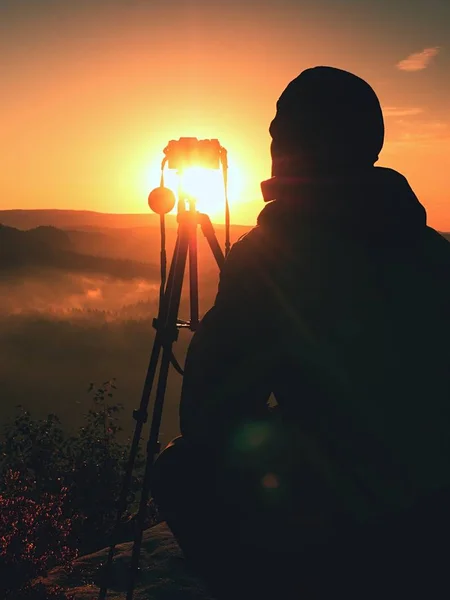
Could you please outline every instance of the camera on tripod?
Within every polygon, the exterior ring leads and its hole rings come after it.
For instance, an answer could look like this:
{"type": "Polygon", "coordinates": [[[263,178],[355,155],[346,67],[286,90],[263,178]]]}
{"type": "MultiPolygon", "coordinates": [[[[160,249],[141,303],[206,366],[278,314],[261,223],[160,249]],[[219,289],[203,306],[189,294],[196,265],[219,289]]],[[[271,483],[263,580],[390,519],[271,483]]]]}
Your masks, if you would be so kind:
{"type": "MultiPolygon", "coordinates": [[[[162,215],[171,212],[176,204],[175,193],[164,185],[164,169],[167,165],[168,169],[177,170],[181,182],[186,171],[192,167],[210,170],[218,170],[222,167],[223,180],[225,197],[225,214],[226,232],[229,231],[229,217],[227,173],[228,169],[227,149],[220,145],[219,139],[206,139],[200,140],[195,137],[181,137],[177,140],[171,140],[163,150],[164,156],[161,165],[161,179],[160,186],[151,191],[148,197],[148,203],[151,210],[156,213],[162,215]]],[[[226,233],[226,254],[229,249],[229,234],[226,233]]],[[[179,196],[179,208],[183,205],[179,196]]]]}
{"type": "Polygon", "coordinates": [[[179,140],[170,140],[164,150],[168,163],[168,168],[180,171],[192,166],[200,166],[207,169],[220,169],[222,154],[222,148],[218,139],[206,139],[200,140],[194,137],[180,137],[179,140]]]}
{"type": "Polygon", "coordinates": [[[148,406],[154,383],[157,383],[147,448],[147,456],[136,523],[135,537],[132,551],[129,582],[126,599],[132,600],[136,578],[139,568],[139,559],[150,489],[150,483],[154,461],[160,449],[159,433],[170,365],[182,376],[184,371],[173,354],[173,345],[181,328],[196,331],[200,322],[199,304],[198,253],[197,228],[201,229],[220,270],[223,266],[230,249],[230,217],[227,190],[227,175],[228,167],[227,150],[215,139],[198,140],[192,137],[182,137],[178,140],[171,140],[163,151],[165,156],[161,164],[161,177],[160,186],[151,191],[148,197],[149,208],[160,216],[161,240],[161,278],[158,315],[152,322],[156,332],[142,391],[140,407],[132,412],[136,423],[118,502],[118,508],[102,582],[97,600],[106,600],[107,588],[111,574],[112,565],[124,513],[126,509],[131,479],[144,425],[148,417],[148,406]],[[222,168],[225,212],[225,252],[222,251],[208,215],[196,210],[195,201],[188,200],[189,210],[184,207],[185,199],[179,195],[177,220],[178,228],[172,260],[167,274],[165,215],[172,211],[176,203],[176,197],[173,191],[164,185],[164,169],[166,165],[171,169],[177,169],[180,180],[186,168],[195,167],[214,170],[222,168]],[[184,280],[187,264],[189,268],[189,287],[190,319],[186,321],[178,318],[184,280]]]}

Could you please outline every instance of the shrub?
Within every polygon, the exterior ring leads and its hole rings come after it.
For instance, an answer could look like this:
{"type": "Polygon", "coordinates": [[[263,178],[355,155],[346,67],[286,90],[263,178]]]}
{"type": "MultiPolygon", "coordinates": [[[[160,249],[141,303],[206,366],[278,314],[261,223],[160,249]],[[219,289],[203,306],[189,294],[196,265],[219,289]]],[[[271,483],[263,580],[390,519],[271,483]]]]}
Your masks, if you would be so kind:
{"type": "MultiPolygon", "coordinates": [[[[67,433],[57,415],[51,414],[43,419],[33,419],[30,412],[22,408],[17,416],[6,425],[0,449],[0,597],[41,599],[44,590],[30,583],[37,577],[43,575],[56,564],[69,568],[77,555],[90,552],[108,545],[117,513],[117,501],[122,485],[125,464],[129,450],[129,441],[119,441],[118,436],[121,429],[117,418],[124,407],[112,401],[115,384],[114,379],[96,387],[91,383],[92,404],[85,416],[85,423],[74,433],[67,433]]],[[[143,461],[139,454],[129,492],[129,507],[134,502],[136,493],[140,487],[143,461]]],[[[50,598],[62,598],[63,591],[57,589],[50,598]]],[[[132,518],[129,509],[123,521],[132,518]]]]}
{"type": "Polygon", "coordinates": [[[29,492],[33,487],[34,481],[21,478],[19,473],[10,470],[6,474],[4,482],[4,490],[0,495],[0,597],[6,597],[37,577],[46,574],[48,569],[58,564],[68,569],[77,555],[76,549],[70,546],[70,538],[72,527],[72,521],[64,515],[64,508],[67,498],[67,488],[61,488],[58,494],[43,493],[38,502],[30,496],[29,492]]]}

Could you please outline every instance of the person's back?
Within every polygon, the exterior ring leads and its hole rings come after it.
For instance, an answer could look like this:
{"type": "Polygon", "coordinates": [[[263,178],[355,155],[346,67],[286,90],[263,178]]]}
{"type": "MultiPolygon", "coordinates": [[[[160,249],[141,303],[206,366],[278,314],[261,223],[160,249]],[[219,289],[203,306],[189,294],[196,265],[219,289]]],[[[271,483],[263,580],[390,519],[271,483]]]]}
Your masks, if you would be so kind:
{"type": "Polygon", "coordinates": [[[246,280],[258,302],[251,304],[255,321],[261,325],[261,332],[255,335],[255,348],[264,349],[270,365],[264,368],[273,381],[271,387],[282,412],[298,436],[299,431],[312,438],[333,470],[346,504],[363,518],[381,511],[407,506],[432,490],[450,485],[450,243],[425,224],[425,213],[404,178],[391,170],[376,168],[359,179],[326,184],[299,184],[297,190],[290,188],[291,197],[273,202],[260,214],[258,227],[235,247],[235,262],[247,270],[246,280]]]}
{"type": "Polygon", "coordinates": [[[335,548],[331,540],[361,530],[375,548],[375,530],[392,533],[391,540],[382,539],[381,546],[396,545],[393,523],[410,514],[410,524],[433,510],[438,521],[439,492],[450,490],[450,243],[426,225],[426,213],[404,178],[393,170],[373,167],[383,143],[384,130],[381,110],[372,89],[353,75],[334,69],[320,68],[304,71],[283,93],[271,128],[274,178],[262,184],[267,205],[261,213],[256,227],[233,247],[224,267],[215,306],[204,318],[188,352],[180,411],[182,436],[187,443],[205,453],[219,454],[218,472],[224,466],[235,474],[220,487],[221,507],[241,505],[240,540],[250,546],[285,544],[293,527],[294,547],[311,555],[315,542],[335,548]],[[266,403],[271,392],[278,402],[277,416],[267,415],[266,403]]]}

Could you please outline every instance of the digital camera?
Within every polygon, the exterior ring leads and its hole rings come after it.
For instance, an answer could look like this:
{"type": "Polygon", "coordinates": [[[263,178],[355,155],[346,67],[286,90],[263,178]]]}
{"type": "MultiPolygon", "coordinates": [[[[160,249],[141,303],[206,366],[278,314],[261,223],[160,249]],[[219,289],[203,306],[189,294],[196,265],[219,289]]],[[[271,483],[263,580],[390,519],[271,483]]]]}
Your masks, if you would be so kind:
{"type": "Polygon", "coordinates": [[[209,169],[220,169],[222,148],[218,139],[210,139],[199,140],[193,137],[182,137],[178,140],[171,140],[164,150],[168,163],[168,169],[182,170],[191,166],[197,166],[209,169]]]}

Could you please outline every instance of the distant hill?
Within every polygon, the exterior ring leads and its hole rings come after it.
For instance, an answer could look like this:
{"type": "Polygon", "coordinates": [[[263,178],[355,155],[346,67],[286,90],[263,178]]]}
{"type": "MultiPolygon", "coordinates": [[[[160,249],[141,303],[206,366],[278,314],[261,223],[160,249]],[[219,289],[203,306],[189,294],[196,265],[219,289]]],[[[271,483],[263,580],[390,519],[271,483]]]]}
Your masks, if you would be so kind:
{"type": "MultiPolygon", "coordinates": [[[[101,257],[132,260],[139,262],[159,263],[160,255],[160,225],[159,216],[154,214],[110,214],[87,211],[65,210],[43,210],[0,210],[0,224],[20,230],[35,230],[41,228],[59,230],[66,234],[72,245],[72,250],[78,253],[101,257]]],[[[167,232],[167,252],[171,255],[176,236],[177,226],[176,216],[169,214],[166,218],[167,232]]],[[[232,244],[251,227],[232,224],[231,229],[231,238],[232,244]]],[[[221,247],[224,248],[224,225],[213,225],[221,247]]],[[[204,249],[198,260],[208,262],[210,253],[204,249]]],[[[199,230],[200,247],[203,245],[202,236],[199,230]]]]}
{"type": "MultiPolygon", "coordinates": [[[[159,263],[160,242],[159,217],[154,214],[111,214],[88,211],[42,209],[44,210],[0,210],[0,224],[17,229],[35,231],[31,234],[36,240],[40,235],[45,237],[46,243],[50,243],[50,236],[56,244],[56,236],[66,251],[71,250],[79,254],[122,260],[130,260],[142,263],[159,263]],[[67,235],[64,242],[62,236],[65,232],[67,235]]],[[[176,217],[171,215],[166,217],[167,229],[167,250],[170,257],[176,235],[176,217]]],[[[252,227],[232,224],[231,229],[231,242],[233,243],[252,227]]],[[[199,231],[201,250],[199,261],[213,264],[209,260],[210,251],[205,248],[202,235],[199,231]]],[[[224,224],[214,224],[214,228],[221,247],[224,247],[224,224]]],[[[450,232],[442,234],[450,241],[450,232]]]]}
{"type": "Polygon", "coordinates": [[[51,226],[43,226],[24,231],[11,227],[0,225],[0,274],[26,274],[32,271],[47,269],[58,269],[68,272],[105,275],[120,279],[137,279],[157,280],[159,276],[159,266],[138,261],[100,256],[94,256],[79,252],[76,246],[68,233],[51,226]]]}
{"type": "MultiPolygon", "coordinates": [[[[159,216],[153,213],[131,214],[104,213],[92,211],[48,209],[19,209],[15,210],[0,210],[0,224],[25,230],[45,226],[52,226],[63,230],[82,231],[104,231],[108,229],[126,229],[159,228],[159,216]]],[[[232,223],[231,227],[232,238],[236,239],[251,227],[232,223]]],[[[176,226],[176,215],[166,215],[166,223],[169,228],[176,226]]],[[[224,226],[220,224],[213,224],[218,234],[223,232],[224,226]]],[[[450,240],[450,232],[441,232],[446,238],[450,240]]]]}
{"type": "MultiPolygon", "coordinates": [[[[23,210],[0,210],[0,224],[21,229],[32,229],[43,225],[56,227],[60,229],[89,229],[149,227],[159,227],[159,216],[153,213],[143,214],[113,214],[90,211],[66,210],[49,209],[23,210]]],[[[175,217],[171,215],[166,219],[169,225],[175,224],[175,217]]]]}

